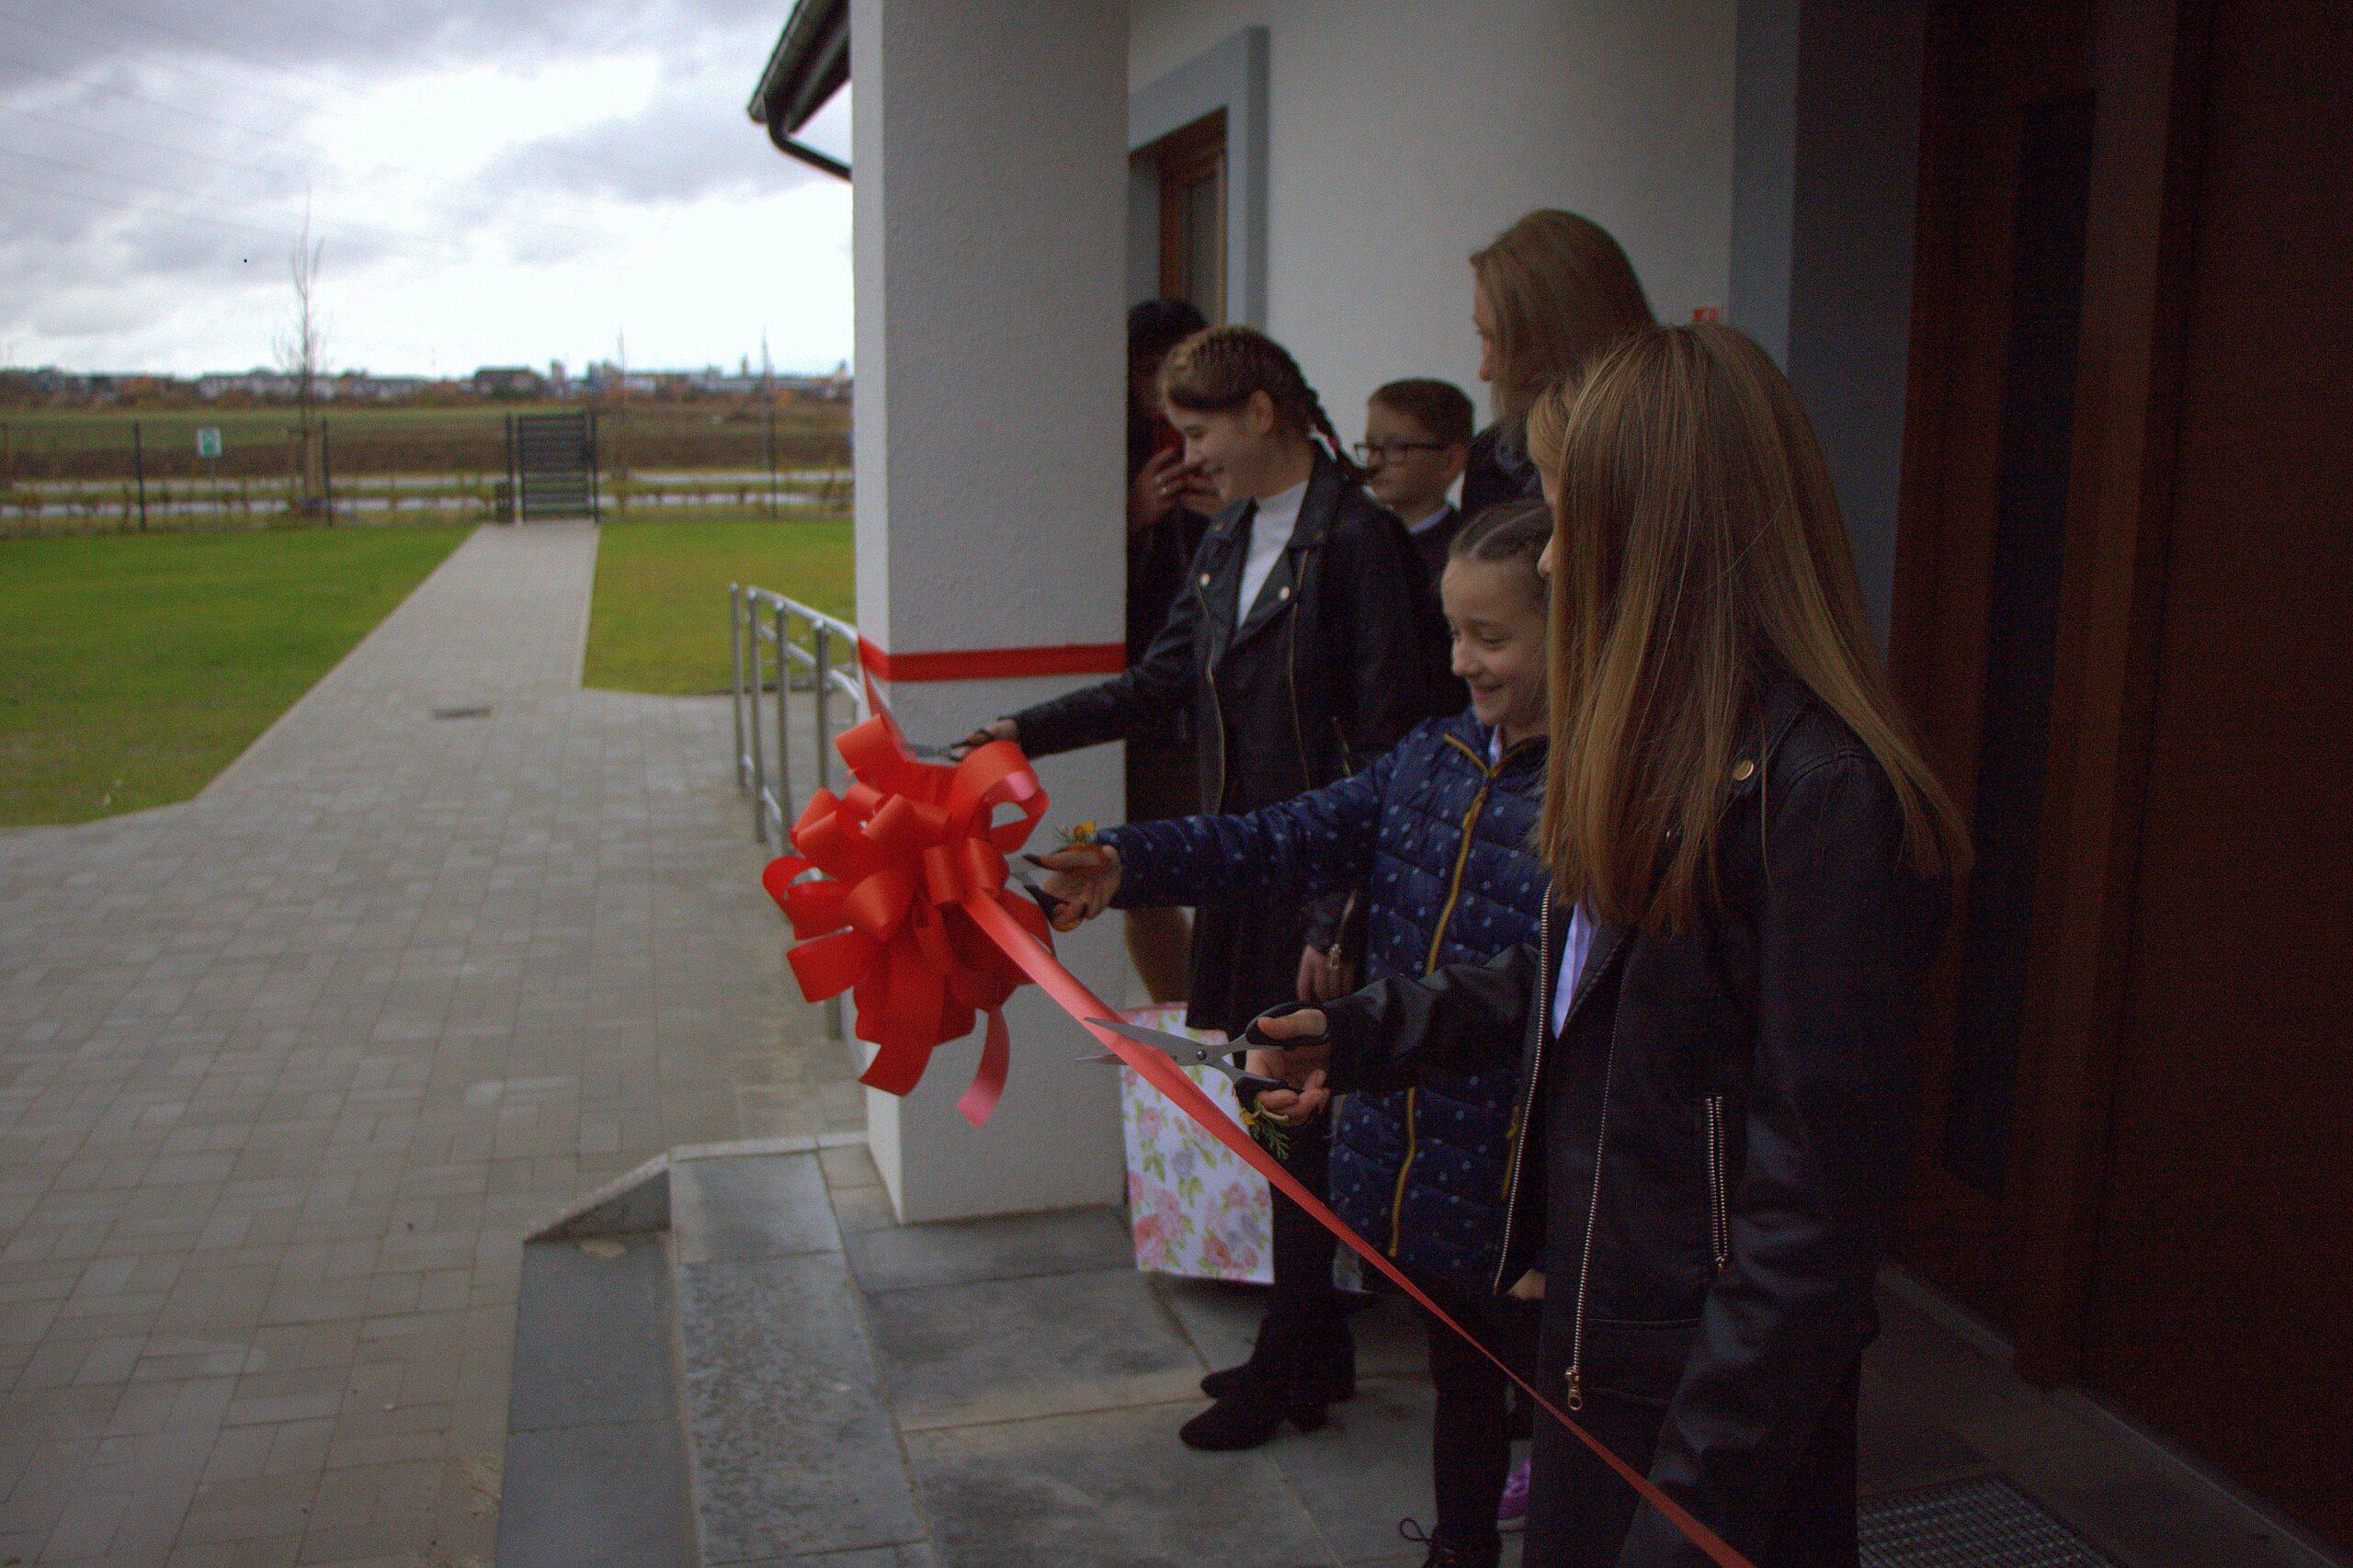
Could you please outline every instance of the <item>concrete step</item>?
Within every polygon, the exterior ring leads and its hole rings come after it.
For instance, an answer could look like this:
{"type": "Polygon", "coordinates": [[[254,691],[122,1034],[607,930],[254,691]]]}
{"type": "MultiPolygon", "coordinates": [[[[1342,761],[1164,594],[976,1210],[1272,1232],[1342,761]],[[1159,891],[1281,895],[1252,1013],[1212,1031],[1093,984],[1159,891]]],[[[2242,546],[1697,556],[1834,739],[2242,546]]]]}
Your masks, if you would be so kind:
{"type": "Polygon", "coordinates": [[[815,1152],[692,1161],[672,1169],[673,1253],[687,1442],[703,1564],[740,1568],[827,1553],[873,1551],[885,1562],[895,1547],[921,1543],[926,1536],[857,1287],[846,1257],[815,1152]]]}
{"type": "Polygon", "coordinates": [[[496,1557],[501,1568],[603,1564],[638,1568],[755,1568],[813,1558],[846,1568],[930,1562],[920,1513],[820,1165],[816,1141],[768,1140],[677,1150],[595,1194],[527,1242],[518,1304],[507,1458],[496,1557]]]}

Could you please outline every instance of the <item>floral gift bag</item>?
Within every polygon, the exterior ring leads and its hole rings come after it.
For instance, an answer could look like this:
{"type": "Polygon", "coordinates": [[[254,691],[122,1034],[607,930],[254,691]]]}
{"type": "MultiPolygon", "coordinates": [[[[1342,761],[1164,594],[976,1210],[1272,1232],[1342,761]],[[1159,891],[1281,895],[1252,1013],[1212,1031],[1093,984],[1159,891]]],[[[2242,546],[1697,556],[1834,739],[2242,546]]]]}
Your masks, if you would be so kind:
{"type": "MultiPolygon", "coordinates": [[[[1121,1066],[1121,1113],[1126,1153],[1127,1187],[1137,1267],[1183,1277],[1271,1284],[1271,1198],[1267,1182],[1130,1069],[1121,1066]]],[[[1204,1044],[1222,1044],[1222,1033],[1186,1028],[1181,1005],[1129,1009],[1120,1016],[1128,1022],[1182,1034],[1204,1044]]],[[[1203,1067],[1188,1070],[1206,1095],[1237,1122],[1242,1117],[1233,1086],[1223,1075],[1203,1067]]]]}

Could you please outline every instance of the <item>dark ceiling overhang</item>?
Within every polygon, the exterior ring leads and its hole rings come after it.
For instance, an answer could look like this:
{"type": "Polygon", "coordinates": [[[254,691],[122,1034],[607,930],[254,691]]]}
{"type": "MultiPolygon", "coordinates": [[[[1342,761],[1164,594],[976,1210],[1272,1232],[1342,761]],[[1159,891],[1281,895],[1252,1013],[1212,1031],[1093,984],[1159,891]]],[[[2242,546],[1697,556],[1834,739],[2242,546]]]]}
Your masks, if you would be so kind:
{"type": "Polygon", "coordinates": [[[749,118],[765,125],[771,141],[782,153],[846,181],[851,177],[849,165],[797,140],[795,135],[847,81],[849,73],[849,0],[797,0],[748,105],[749,118]]]}

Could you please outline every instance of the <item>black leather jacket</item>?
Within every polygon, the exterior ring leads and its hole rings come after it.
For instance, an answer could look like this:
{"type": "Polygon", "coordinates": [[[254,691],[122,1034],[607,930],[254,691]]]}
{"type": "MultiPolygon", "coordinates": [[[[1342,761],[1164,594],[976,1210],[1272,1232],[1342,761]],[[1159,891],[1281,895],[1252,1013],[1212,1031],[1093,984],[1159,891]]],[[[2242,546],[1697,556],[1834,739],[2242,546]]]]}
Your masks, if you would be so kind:
{"type": "MultiPolygon", "coordinates": [[[[1460,687],[1445,674],[1446,644],[1434,595],[1404,527],[1319,452],[1290,543],[1267,581],[1267,597],[1235,627],[1235,603],[1249,542],[1245,503],[1226,506],[1210,525],[1165,623],[1142,657],[1121,675],[1016,713],[1020,745],[1034,757],[1131,736],[1154,715],[1181,710],[1192,714],[1201,811],[1245,812],[1330,783],[1359,767],[1424,718],[1461,706],[1460,687]]],[[[1304,936],[1302,911],[1221,912],[1195,941],[1191,1017],[1198,1026],[1234,1030],[1290,993],[1304,936]]]]}
{"type": "MultiPolygon", "coordinates": [[[[1779,1506],[1834,1394],[1876,1329],[1871,1290],[1899,1197],[1915,1095],[1915,1016],[1920,980],[1943,927],[1948,894],[1903,860],[1901,812],[1883,773],[1858,739],[1792,680],[1768,682],[1727,790],[1718,853],[1721,901],[1681,937],[1599,926],[1560,1036],[1550,1026],[1568,912],[1548,907],[1540,944],[1414,981],[1388,980],[1328,1006],[1334,1089],[1402,1087],[1432,1070],[1470,1071],[1519,1055],[1521,1138],[1507,1177],[1506,1242],[1498,1287],[1530,1267],[1547,1271],[1547,1340],[1560,1328],[1566,1364],[1547,1369],[1587,1397],[1608,1394],[1665,1406],[1654,1453],[1627,1457],[1733,1545],[1756,1556],[1773,1540],[1779,1506]]],[[[1620,1562],[1646,1564],[1703,1562],[1654,1510],[1642,1510],[1620,1562]]]]}

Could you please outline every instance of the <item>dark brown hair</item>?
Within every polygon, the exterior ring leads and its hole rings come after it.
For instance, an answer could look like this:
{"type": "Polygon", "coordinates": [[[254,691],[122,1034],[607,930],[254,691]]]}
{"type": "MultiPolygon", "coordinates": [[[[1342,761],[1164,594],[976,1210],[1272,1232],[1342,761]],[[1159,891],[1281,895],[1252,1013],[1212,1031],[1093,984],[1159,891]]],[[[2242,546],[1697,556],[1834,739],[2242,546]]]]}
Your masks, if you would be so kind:
{"type": "Polygon", "coordinates": [[[1278,424],[1313,441],[1320,439],[1332,461],[1351,483],[1361,483],[1362,472],[1347,455],[1320,400],[1288,350],[1262,333],[1245,325],[1222,325],[1198,332],[1178,343],[1163,364],[1160,381],[1162,395],[1171,405],[1199,413],[1230,413],[1242,407],[1255,393],[1263,392],[1270,399],[1278,424]]]}
{"type": "Polygon", "coordinates": [[[1543,387],[1626,335],[1654,323],[1646,296],[1624,252],[1608,231],[1587,218],[1558,210],[1537,210],[1521,218],[1487,246],[1472,254],[1471,263],[1495,312],[1499,369],[1493,384],[1497,419],[1516,426],[1543,387]]]}
{"type": "Polygon", "coordinates": [[[1485,507],[1463,524],[1449,545],[1449,562],[1520,562],[1525,570],[1529,590],[1540,602],[1548,592],[1537,564],[1552,536],[1553,522],[1552,509],[1540,500],[1517,499],[1485,507]]]}
{"type": "Polygon", "coordinates": [[[1472,401],[1460,388],[1448,381],[1427,378],[1410,378],[1387,382],[1371,392],[1370,402],[1416,421],[1433,439],[1450,445],[1468,445],[1473,436],[1476,417],[1472,401]]]}
{"type": "Polygon", "coordinates": [[[1969,855],[1966,827],[1927,765],[1887,683],[1864,613],[1845,528],[1824,458],[1792,388],[1756,345],[1727,326],[1652,327],[1626,338],[1592,366],[1568,408],[1563,441],[1548,668],[1554,738],[1539,841],[1561,895],[1609,921],[1647,929],[1683,929],[1715,894],[1712,853],[1739,722],[1757,696],[1757,672],[1777,663],[1851,730],[1885,774],[1902,811],[1908,859],[1923,874],[1963,874],[1969,855]]]}

